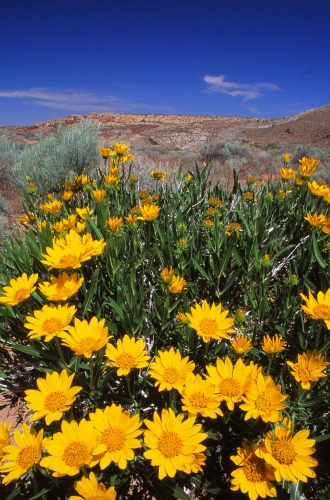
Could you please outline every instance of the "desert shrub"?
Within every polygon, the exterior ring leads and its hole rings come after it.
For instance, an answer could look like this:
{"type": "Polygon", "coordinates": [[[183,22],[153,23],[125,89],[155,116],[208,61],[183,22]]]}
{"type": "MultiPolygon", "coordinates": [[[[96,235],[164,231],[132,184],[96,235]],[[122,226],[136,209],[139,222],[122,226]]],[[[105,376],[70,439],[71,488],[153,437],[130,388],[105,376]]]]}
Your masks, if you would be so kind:
{"type": "MultiPolygon", "coordinates": [[[[158,500],[200,498],[240,498],[242,489],[252,498],[269,494],[278,499],[297,499],[325,489],[329,482],[329,458],[325,451],[330,441],[329,413],[330,293],[329,188],[320,187],[318,195],[311,191],[308,174],[298,185],[286,170],[287,179],[278,181],[251,179],[243,186],[235,173],[232,190],[209,182],[209,166],[197,167],[194,172],[179,171],[175,183],[166,183],[164,170],[155,170],[148,175],[152,183],[143,193],[125,160],[126,145],[116,146],[121,155],[110,153],[93,177],[83,175],[71,181],[68,199],[54,191],[40,197],[39,189],[26,191],[25,232],[13,231],[0,253],[0,281],[5,286],[0,294],[0,342],[11,355],[11,362],[1,366],[0,379],[2,390],[15,393],[28,404],[26,417],[31,419],[26,443],[16,434],[17,444],[27,457],[32,441],[35,460],[20,460],[5,447],[0,470],[4,499],[57,498],[61,500],[73,498],[76,481],[92,485],[98,482],[116,490],[119,498],[154,497],[158,500]]],[[[1,438],[6,442],[6,425],[1,424],[1,438]]]]}
{"type": "Polygon", "coordinates": [[[11,168],[20,150],[21,147],[5,138],[0,138],[0,174],[2,178],[10,179],[11,168]]]}
{"type": "Polygon", "coordinates": [[[44,192],[50,189],[50,187],[58,185],[65,181],[65,179],[84,173],[89,174],[95,169],[99,161],[99,156],[97,151],[98,141],[98,127],[92,122],[87,120],[83,120],[73,126],[65,128],[59,127],[55,136],[41,138],[38,143],[25,148],[18,157],[13,166],[13,177],[21,186],[25,185],[27,176],[44,192]]]}
{"type": "Polygon", "coordinates": [[[217,142],[203,145],[200,150],[200,155],[203,161],[210,162],[216,160],[225,161],[232,157],[237,158],[248,158],[252,157],[252,153],[249,147],[245,144],[233,143],[222,141],[217,142]]]}

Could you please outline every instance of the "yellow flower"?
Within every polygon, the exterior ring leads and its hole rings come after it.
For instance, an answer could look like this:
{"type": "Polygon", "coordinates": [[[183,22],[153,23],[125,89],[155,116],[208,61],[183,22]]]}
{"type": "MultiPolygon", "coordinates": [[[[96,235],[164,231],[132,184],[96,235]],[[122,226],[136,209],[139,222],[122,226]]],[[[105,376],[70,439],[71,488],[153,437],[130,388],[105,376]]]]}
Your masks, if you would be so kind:
{"type": "Polygon", "coordinates": [[[134,226],[136,224],[138,217],[137,215],[129,214],[128,215],[125,219],[129,225],[134,226]]]}
{"type": "Polygon", "coordinates": [[[325,184],[318,184],[314,179],[313,182],[309,182],[307,183],[310,190],[314,195],[322,197],[324,195],[328,188],[325,184]]]}
{"type": "Polygon", "coordinates": [[[119,178],[112,175],[110,175],[104,174],[104,180],[107,186],[111,186],[118,185],[119,183],[119,178]]]}
{"type": "Polygon", "coordinates": [[[176,319],[180,322],[186,324],[190,323],[189,322],[188,318],[187,318],[185,313],[183,312],[178,312],[176,315],[176,319]]]}
{"type": "Polygon", "coordinates": [[[63,204],[64,203],[58,200],[53,200],[40,206],[41,210],[42,210],[47,213],[55,214],[60,212],[62,208],[63,204]]]}
{"type": "Polygon", "coordinates": [[[95,450],[95,454],[100,458],[100,468],[104,469],[109,466],[111,462],[116,463],[120,469],[127,469],[127,460],[134,460],[134,454],[133,449],[141,448],[141,442],[136,438],[142,434],[141,425],[138,413],[131,417],[128,411],[124,410],[121,406],[113,404],[106,407],[103,411],[98,409],[93,413],[89,414],[90,419],[98,435],[98,445],[95,450]]]}
{"type": "Polygon", "coordinates": [[[186,378],[185,384],[183,388],[179,390],[182,396],[182,410],[188,411],[189,417],[198,415],[199,414],[204,417],[216,418],[223,415],[223,413],[219,407],[222,400],[221,396],[216,393],[216,388],[210,379],[202,379],[201,375],[197,374],[196,377],[193,373],[189,373],[186,378]]]}
{"type": "Polygon", "coordinates": [[[320,354],[315,350],[311,351],[308,351],[298,355],[298,359],[297,364],[287,360],[287,363],[292,369],[291,373],[294,377],[297,382],[300,382],[303,389],[307,390],[311,389],[311,382],[317,382],[319,379],[328,376],[323,372],[329,364],[329,362],[324,361],[324,356],[320,354]]]}
{"type": "Polygon", "coordinates": [[[91,208],[89,206],[81,208],[77,207],[76,206],[76,211],[79,216],[82,220],[86,221],[88,216],[92,216],[93,212],[93,209],[89,209],[91,208]]]}
{"type": "Polygon", "coordinates": [[[187,283],[185,279],[183,277],[177,276],[174,275],[169,286],[168,287],[169,292],[173,294],[178,294],[187,289],[185,286],[187,283]]]}
{"type": "Polygon", "coordinates": [[[91,422],[82,419],[78,424],[74,419],[69,422],[63,420],[61,426],[61,432],[57,432],[50,438],[44,440],[44,447],[50,455],[43,458],[40,463],[41,467],[45,467],[53,471],[53,477],[62,477],[66,475],[73,476],[79,473],[80,469],[85,466],[92,467],[100,460],[96,455],[95,450],[98,444],[98,434],[91,422]]]}
{"type": "Polygon", "coordinates": [[[78,386],[71,386],[74,374],[68,376],[66,370],[62,370],[60,374],[56,372],[46,374],[46,379],[42,378],[37,378],[37,385],[40,390],[35,390],[29,389],[25,391],[26,395],[24,399],[28,402],[27,407],[35,412],[30,418],[30,422],[35,421],[45,417],[46,425],[50,425],[54,421],[60,420],[65,412],[69,410],[76,399],[76,394],[81,391],[82,387],[78,386]]]}
{"type": "Polygon", "coordinates": [[[194,456],[194,462],[193,462],[188,466],[191,468],[191,472],[195,474],[199,473],[197,472],[202,472],[205,465],[206,457],[204,453],[195,453],[194,456]]]}
{"type": "Polygon", "coordinates": [[[14,430],[14,438],[17,446],[9,444],[3,448],[4,455],[2,459],[2,465],[0,465],[0,474],[8,474],[2,481],[3,484],[7,484],[22,477],[24,475],[39,462],[41,458],[43,438],[43,430],[41,429],[37,434],[35,430],[29,427],[23,421],[21,434],[18,430],[14,430]]]}
{"type": "Polygon", "coordinates": [[[185,415],[181,414],[175,415],[171,407],[169,410],[163,409],[160,418],[156,411],[152,420],[145,420],[144,423],[148,428],[145,432],[144,441],[149,450],[144,452],[144,457],[151,460],[151,465],[159,467],[158,473],[159,479],[163,479],[165,476],[174,477],[177,471],[179,470],[189,474],[196,465],[196,458],[195,454],[205,451],[206,447],[200,443],[207,438],[207,434],[200,431],[202,426],[199,424],[195,424],[195,418],[191,417],[183,421],[185,415]]]}
{"type": "Polygon", "coordinates": [[[229,312],[228,310],[222,311],[222,304],[215,305],[213,302],[211,308],[204,299],[202,305],[196,304],[196,306],[190,308],[190,313],[185,313],[190,323],[190,327],[196,330],[197,335],[201,336],[206,343],[213,339],[218,341],[222,338],[229,339],[228,333],[232,333],[236,331],[232,327],[234,323],[234,318],[226,318],[229,312]]]}
{"type": "Polygon", "coordinates": [[[102,202],[104,199],[106,194],[106,190],[102,189],[97,189],[92,191],[94,197],[97,202],[102,202]]]}
{"type": "Polygon", "coordinates": [[[309,293],[308,298],[301,293],[300,296],[305,300],[306,304],[301,306],[304,312],[311,316],[315,320],[323,320],[325,323],[328,329],[330,329],[330,287],[325,294],[320,291],[317,294],[316,299],[312,294],[309,289],[309,293]]]}
{"type": "Polygon", "coordinates": [[[221,401],[225,401],[229,410],[234,410],[234,404],[242,401],[242,397],[250,384],[251,374],[251,367],[244,364],[241,358],[238,359],[235,365],[233,365],[229,357],[226,357],[224,361],[220,358],[217,357],[216,366],[209,365],[205,366],[208,373],[208,378],[216,387],[216,391],[221,398],[221,401]]]}
{"type": "Polygon", "coordinates": [[[79,234],[81,234],[86,228],[87,227],[85,222],[77,222],[76,226],[72,229],[79,234]]]}
{"type": "Polygon", "coordinates": [[[96,475],[92,472],[90,472],[89,477],[82,477],[81,480],[74,482],[74,489],[78,492],[80,496],[75,495],[71,495],[68,500],[116,500],[117,496],[114,486],[110,486],[107,490],[104,484],[97,481],[96,475]]]}
{"type": "Polygon", "coordinates": [[[234,470],[231,474],[233,477],[231,481],[231,490],[236,491],[241,490],[242,493],[247,493],[250,499],[251,500],[256,500],[260,494],[261,498],[272,497],[276,497],[276,490],[271,481],[275,480],[274,469],[264,460],[255,454],[256,448],[254,441],[251,443],[243,442],[241,447],[237,449],[237,455],[229,457],[239,468],[234,470]]]}
{"type": "Polygon", "coordinates": [[[275,469],[275,478],[279,483],[283,479],[290,482],[296,483],[300,480],[307,483],[307,477],[315,478],[317,474],[311,469],[319,464],[311,455],[315,452],[314,445],[316,440],[308,439],[310,432],[309,430],[301,430],[294,434],[291,429],[282,424],[280,425],[275,425],[275,429],[267,433],[263,442],[256,448],[256,455],[263,459],[275,469]]]}
{"type": "Polygon", "coordinates": [[[133,184],[136,184],[137,183],[139,178],[137,178],[139,177],[135,175],[131,175],[128,180],[133,184]]]}
{"type": "Polygon", "coordinates": [[[34,285],[38,279],[38,274],[33,274],[28,277],[26,273],[24,273],[17,278],[11,278],[9,286],[5,286],[2,291],[3,296],[0,296],[0,304],[6,304],[12,306],[18,305],[20,303],[28,299],[31,295],[36,289],[34,285]]]}
{"type": "Polygon", "coordinates": [[[154,179],[159,181],[159,180],[163,181],[166,180],[167,176],[167,173],[165,172],[160,171],[156,170],[154,170],[150,173],[150,177],[154,178],[154,179]]]}
{"type": "Polygon", "coordinates": [[[139,211],[141,215],[137,218],[139,219],[147,221],[151,221],[157,218],[161,209],[158,206],[151,203],[147,204],[139,207],[139,211]]]}
{"type": "Polygon", "coordinates": [[[278,422],[280,418],[280,411],[287,406],[283,402],[288,396],[281,393],[281,385],[275,385],[275,383],[271,376],[265,376],[261,373],[258,373],[257,378],[251,381],[251,383],[242,399],[244,403],[240,405],[241,409],[247,412],[245,416],[245,421],[251,418],[255,419],[259,417],[265,422],[278,422]]]}
{"type": "Polygon", "coordinates": [[[296,173],[294,169],[281,168],[279,172],[280,172],[280,177],[281,175],[282,180],[286,181],[291,179],[295,177],[296,173]]]}
{"type": "Polygon", "coordinates": [[[330,203],[330,188],[329,188],[325,190],[323,196],[324,201],[328,203],[330,203]]]}
{"type": "Polygon", "coordinates": [[[285,341],[280,335],[276,334],[271,338],[269,335],[264,335],[262,349],[266,354],[272,355],[273,354],[282,352],[285,348],[285,341]]]}
{"type": "Polygon", "coordinates": [[[108,158],[112,154],[112,150],[110,148],[104,147],[98,147],[98,150],[100,154],[101,154],[104,159],[108,158]]]}
{"type": "Polygon", "coordinates": [[[51,269],[55,268],[62,269],[72,268],[73,269],[80,268],[82,263],[90,259],[94,256],[100,255],[103,251],[106,245],[103,239],[99,240],[93,240],[90,233],[86,234],[81,237],[73,228],[64,238],[53,239],[53,247],[46,247],[46,253],[42,254],[45,259],[40,261],[51,269]]]}
{"type": "Polygon", "coordinates": [[[147,353],[143,339],[136,340],[134,337],[130,338],[126,333],[122,340],[118,339],[116,347],[111,344],[107,344],[106,355],[109,361],[105,365],[118,367],[117,374],[119,376],[124,375],[128,375],[131,369],[135,368],[139,369],[147,367],[150,357],[147,353]]]}
{"type": "Polygon", "coordinates": [[[328,218],[326,223],[322,226],[322,231],[326,234],[330,234],[330,218],[328,218]]]}
{"type": "Polygon", "coordinates": [[[118,166],[113,166],[109,168],[110,173],[112,177],[118,178],[119,176],[119,170],[118,166]]]}
{"type": "Polygon", "coordinates": [[[116,157],[119,161],[121,163],[123,163],[129,160],[133,162],[135,158],[131,154],[127,154],[130,149],[126,144],[121,144],[117,142],[113,145],[113,150],[111,150],[111,155],[116,157]]]}
{"type": "Polygon", "coordinates": [[[21,216],[18,220],[18,222],[22,224],[26,223],[30,223],[34,221],[36,218],[32,212],[28,212],[23,216],[21,216]]]}
{"type": "Polygon", "coordinates": [[[313,214],[309,211],[305,217],[304,217],[311,225],[316,227],[320,227],[323,225],[327,222],[327,217],[323,214],[318,215],[318,213],[313,213],[313,214]]]}
{"type": "Polygon", "coordinates": [[[319,165],[320,161],[319,159],[302,157],[304,158],[299,160],[300,175],[303,177],[309,177],[316,171],[316,167],[319,165]]]}
{"type": "Polygon", "coordinates": [[[166,390],[170,390],[173,388],[180,390],[183,386],[185,382],[185,379],[188,373],[193,371],[195,367],[195,363],[189,360],[188,356],[182,359],[179,351],[175,351],[173,347],[168,351],[159,351],[154,362],[152,362],[150,366],[149,375],[156,380],[155,387],[159,386],[159,391],[166,390]]]}
{"type": "Polygon", "coordinates": [[[75,226],[77,218],[75,214],[70,214],[67,219],[65,218],[64,218],[60,221],[56,222],[52,227],[54,228],[57,233],[62,233],[71,229],[75,226]]]}
{"type": "Polygon", "coordinates": [[[8,445],[10,444],[10,429],[12,424],[10,423],[2,422],[4,423],[0,423],[0,465],[4,456],[4,452],[3,448],[8,445]]]}
{"type": "Polygon", "coordinates": [[[44,282],[41,284],[39,284],[39,290],[46,296],[48,300],[53,301],[65,301],[69,299],[72,295],[76,294],[82,285],[84,278],[82,277],[78,279],[76,272],[70,275],[64,272],[60,274],[57,279],[55,276],[51,276],[51,282],[44,282]]]}
{"type": "Polygon", "coordinates": [[[28,333],[28,337],[33,339],[44,336],[44,340],[47,342],[51,340],[56,336],[59,336],[64,333],[72,319],[76,311],[75,306],[69,306],[66,304],[62,306],[60,305],[56,306],[52,304],[50,305],[44,305],[42,309],[34,311],[34,316],[26,316],[24,320],[28,321],[24,324],[24,327],[31,331],[28,333]]]}
{"type": "Polygon", "coordinates": [[[84,355],[87,359],[91,357],[93,353],[103,348],[112,336],[108,336],[108,329],[105,325],[105,319],[98,321],[97,317],[93,316],[88,324],[87,320],[81,321],[75,317],[74,327],[70,326],[66,327],[68,331],[61,334],[62,344],[69,347],[77,355],[84,355]]]}
{"type": "Polygon", "coordinates": [[[285,164],[288,164],[290,161],[290,156],[292,156],[288,153],[284,153],[283,156],[283,160],[285,164]]]}
{"type": "Polygon", "coordinates": [[[252,343],[252,339],[243,334],[240,334],[235,338],[231,340],[231,344],[236,354],[241,355],[247,352],[253,348],[252,343]]]}
{"type": "Polygon", "coordinates": [[[213,196],[211,196],[207,201],[207,203],[211,206],[216,207],[218,208],[222,206],[222,200],[220,198],[213,196]]]}
{"type": "Polygon", "coordinates": [[[234,223],[229,224],[224,232],[229,236],[235,235],[238,239],[240,237],[240,233],[244,232],[240,223],[232,222],[234,223]]]}
{"type": "Polygon", "coordinates": [[[108,225],[111,231],[114,232],[119,232],[122,226],[123,222],[123,218],[121,217],[109,217],[107,220],[108,225]]]}
{"type": "Polygon", "coordinates": [[[73,191],[69,190],[68,190],[61,192],[61,196],[64,201],[66,201],[70,200],[73,195],[73,191]]]}
{"type": "Polygon", "coordinates": [[[74,181],[74,185],[75,189],[78,189],[87,184],[91,185],[95,183],[95,181],[94,181],[86,175],[85,174],[81,174],[77,176],[76,176],[74,181]]]}
{"type": "Polygon", "coordinates": [[[169,284],[171,282],[174,275],[174,270],[171,265],[168,269],[168,267],[166,267],[160,272],[162,280],[165,284],[169,284]]]}
{"type": "Polygon", "coordinates": [[[214,226],[214,221],[210,219],[207,219],[203,220],[203,226],[207,229],[212,229],[214,226]]]}

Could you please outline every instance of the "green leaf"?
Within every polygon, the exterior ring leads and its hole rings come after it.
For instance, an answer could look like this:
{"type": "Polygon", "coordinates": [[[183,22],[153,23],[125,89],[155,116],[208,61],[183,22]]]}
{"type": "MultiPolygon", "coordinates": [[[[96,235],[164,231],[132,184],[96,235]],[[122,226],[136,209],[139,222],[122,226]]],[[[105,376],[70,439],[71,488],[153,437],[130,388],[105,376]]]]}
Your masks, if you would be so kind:
{"type": "Polygon", "coordinates": [[[180,500],[189,500],[190,498],[185,492],[182,488],[177,485],[176,486],[173,492],[173,497],[180,500]]]}
{"type": "Polygon", "coordinates": [[[22,353],[37,357],[42,357],[40,352],[38,350],[31,346],[21,345],[22,344],[18,344],[13,346],[13,349],[22,353]]]}
{"type": "Polygon", "coordinates": [[[323,258],[320,252],[317,241],[315,232],[313,232],[312,235],[312,245],[314,256],[317,261],[322,268],[325,268],[327,265],[326,261],[323,258]]]}

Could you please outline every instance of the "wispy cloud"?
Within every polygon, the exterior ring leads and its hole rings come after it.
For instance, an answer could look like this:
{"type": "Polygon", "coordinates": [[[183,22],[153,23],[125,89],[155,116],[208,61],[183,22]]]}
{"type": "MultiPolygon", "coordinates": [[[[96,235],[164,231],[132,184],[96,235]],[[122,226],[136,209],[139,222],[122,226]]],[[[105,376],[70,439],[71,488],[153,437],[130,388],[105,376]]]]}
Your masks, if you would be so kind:
{"type": "Polygon", "coordinates": [[[241,83],[226,81],[226,76],[224,75],[215,76],[209,75],[205,75],[204,80],[208,85],[206,92],[217,92],[234,97],[240,97],[244,102],[250,100],[258,98],[264,95],[264,91],[269,91],[278,90],[279,88],[276,84],[270,83],[256,83],[252,84],[246,83],[241,83]]]}
{"type": "Polygon", "coordinates": [[[18,99],[27,105],[41,106],[46,107],[66,110],[79,113],[102,112],[129,112],[137,109],[148,108],[149,106],[145,104],[135,103],[131,101],[112,95],[71,90],[60,91],[51,89],[41,88],[29,88],[31,89],[9,90],[0,90],[0,98],[5,98],[18,99]]]}

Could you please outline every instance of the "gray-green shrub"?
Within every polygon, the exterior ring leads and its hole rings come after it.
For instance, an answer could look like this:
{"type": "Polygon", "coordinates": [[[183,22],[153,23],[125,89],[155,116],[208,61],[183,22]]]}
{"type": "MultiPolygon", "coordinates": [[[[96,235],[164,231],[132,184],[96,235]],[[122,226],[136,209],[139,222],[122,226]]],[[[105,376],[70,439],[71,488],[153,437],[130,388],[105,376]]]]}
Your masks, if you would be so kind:
{"type": "Polygon", "coordinates": [[[93,122],[87,120],[83,120],[72,127],[64,128],[59,127],[54,136],[48,137],[41,137],[37,144],[27,147],[22,151],[13,166],[13,172],[16,184],[24,185],[26,181],[26,176],[29,176],[41,192],[57,186],[69,177],[73,177],[82,173],[89,174],[95,169],[99,162],[100,157],[98,151],[98,126],[93,122]]]}

